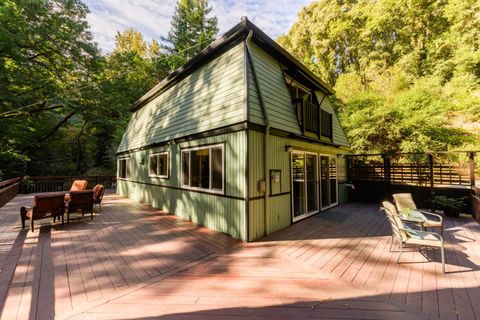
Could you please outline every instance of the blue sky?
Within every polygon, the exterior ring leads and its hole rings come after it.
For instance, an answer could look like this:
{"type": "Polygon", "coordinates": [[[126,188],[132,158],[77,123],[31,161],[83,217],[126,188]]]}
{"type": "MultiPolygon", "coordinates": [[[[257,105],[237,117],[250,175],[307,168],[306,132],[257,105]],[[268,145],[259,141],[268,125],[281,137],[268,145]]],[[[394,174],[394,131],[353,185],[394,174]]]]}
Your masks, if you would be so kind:
{"type": "MultiPolygon", "coordinates": [[[[117,31],[121,31],[131,27],[140,31],[149,42],[153,38],[158,39],[162,36],[166,36],[170,28],[170,21],[177,0],[84,0],[91,12],[87,17],[96,41],[104,52],[110,52],[114,45],[114,37],[117,31]]],[[[275,38],[288,31],[296,19],[301,7],[311,2],[312,0],[233,0],[209,0],[210,5],[214,8],[212,14],[217,15],[220,33],[225,32],[239,22],[242,16],[246,16],[271,37],[275,38]]]]}

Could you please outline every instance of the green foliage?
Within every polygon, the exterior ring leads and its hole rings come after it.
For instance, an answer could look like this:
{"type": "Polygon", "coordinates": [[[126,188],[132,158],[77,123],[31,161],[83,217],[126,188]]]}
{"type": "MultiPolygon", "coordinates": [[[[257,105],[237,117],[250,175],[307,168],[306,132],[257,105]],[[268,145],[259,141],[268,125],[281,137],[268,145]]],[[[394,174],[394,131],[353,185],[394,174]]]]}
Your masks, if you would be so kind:
{"type": "Polygon", "coordinates": [[[207,0],[178,0],[171,23],[171,28],[167,38],[162,39],[168,44],[165,48],[170,55],[169,64],[171,70],[175,70],[186,62],[210,44],[218,32],[217,21],[217,17],[208,17],[212,9],[209,5],[207,0]]]}
{"type": "Polygon", "coordinates": [[[0,95],[0,179],[24,175],[115,174],[116,150],[131,115],[129,108],[133,103],[167,75],[171,69],[177,67],[209,44],[218,31],[216,18],[207,16],[211,10],[206,0],[193,0],[179,1],[168,40],[169,45],[167,52],[155,39],[148,43],[140,32],[130,29],[116,33],[116,45],[112,53],[103,56],[93,41],[86,18],[89,9],[79,0],[2,0],[0,4],[0,95]]]}
{"type": "Polygon", "coordinates": [[[59,143],[50,139],[65,124],[77,125],[72,121],[82,119],[91,107],[83,103],[77,88],[82,87],[95,80],[95,75],[98,71],[100,59],[99,52],[94,43],[86,21],[87,7],[79,0],[50,0],[18,1],[4,0],[0,5],[0,87],[0,166],[7,178],[24,172],[26,161],[38,161],[55,157],[72,157],[68,149],[59,149],[59,143]]]}
{"type": "Polygon", "coordinates": [[[340,120],[348,135],[354,152],[410,152],[434,150],[469,149],[480,149],[480,36],[480,3],[474,0],[416,1],[405,0],[355,1],[324,0],[312,3],[299,13],[298,20],[287,34],[280,37],[277,41],[322,78],[328,81],[335,89],[337,98],[335,104],[340,120]]]}
{"type": "Polygon", "coordinates": [[[464,206],[464,198],[456,199],[458,198],[452,198],[442,195],[440,196],[435,196],[433,202],[434,204],[440,208],[451,208],[461,210],[464,206]]]}

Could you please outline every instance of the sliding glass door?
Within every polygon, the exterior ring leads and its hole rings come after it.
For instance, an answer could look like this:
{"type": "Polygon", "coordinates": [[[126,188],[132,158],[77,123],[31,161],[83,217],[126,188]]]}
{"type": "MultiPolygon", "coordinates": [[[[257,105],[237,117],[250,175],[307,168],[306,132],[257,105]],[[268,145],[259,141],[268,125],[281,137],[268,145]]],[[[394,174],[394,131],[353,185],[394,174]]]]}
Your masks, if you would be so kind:
{"type": "Polygon", "coordinates": [[[292,153],[291,163],[292,171],[292,190],[293,212],[293,221],[306,214],[305,207],[305,158],[304,154],[292,153]]]}
{"type": "Polygon", "coordinates": [[[320,177],[321,181],[320,186],[320,190],[321,208],[325,209],[338,204],[337,171],[337,164],[336,157],[320,155],[320,177]]]}
{"type": "Polygon", "coordinates": [[[296,221],[319,211],[318,192],[318,170],[317,155],[312,153],[302,152],[292,152],[291,158],[292,178],[292,194],[293,220],[296,221]]]}

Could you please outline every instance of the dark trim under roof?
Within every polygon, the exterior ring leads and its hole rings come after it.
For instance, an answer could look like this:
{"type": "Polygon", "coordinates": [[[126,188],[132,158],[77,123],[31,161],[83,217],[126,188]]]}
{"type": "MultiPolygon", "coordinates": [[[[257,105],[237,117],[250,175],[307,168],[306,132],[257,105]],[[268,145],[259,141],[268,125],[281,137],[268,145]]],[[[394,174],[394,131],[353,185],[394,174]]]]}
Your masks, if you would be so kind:
{"type": "Polygon", "coordinates": [[[244,40],[250,31],[252,31],[252,41],[278,60],[285,66],[290,69],[297,71],[305,78],[310,81],[313,86],[327,94],[335,94],[330,87],[284,49],[249,20],[243,16],[242,21],[225,33],[211,44],[181,67],[169,75],[140,98],[131,107],[131,112],[140,108],[164,91],[202,66],[217,56],[223,51],[231,46],[244,40]]]}

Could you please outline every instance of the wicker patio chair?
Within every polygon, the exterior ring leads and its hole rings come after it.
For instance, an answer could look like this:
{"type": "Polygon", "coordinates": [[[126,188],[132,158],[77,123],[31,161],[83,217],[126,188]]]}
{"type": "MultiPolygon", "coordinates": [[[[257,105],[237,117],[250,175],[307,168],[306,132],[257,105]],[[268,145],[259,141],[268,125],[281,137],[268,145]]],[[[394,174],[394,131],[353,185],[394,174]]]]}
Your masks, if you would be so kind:
{"type": "Polygon", "coordinates": [[[444,241],[442,236],[438,233],[414,230],[404,225],[398,214],[396,214],[396,208],[391,202],[384,201],[381,208],[385,213],[389,221],[392,231],[392,239],[396,240],[399,246],[399,255],[397,261],[399,263],[404,246],[412,246],[422,248],[422,247],[439,248],[441,252],[442,270],[445,274],[445,264],[444,241]]]}
{"type": "Polygon", "coordinates": [[[397,208],[400,213],[407,211],[414,211],[416,215],[420,216],[425,221],[421,224],[425,228],[439,228],[442,236],[443,236],[444,229],[443,216],[436,214],[423,210],[419,210],[416,205],[410,193],[398,193],[393,195],[394,201],[397,208]],[[429,217],[435,217],[435,220],[429,219],[429,217]]]}
{"type": "Polygon", "coordinates": [[[25,228],[25,221],[27,218],[30,219],[30,226],[33,233],[34,230],[34,221],[37,220],[52,217],[55,219],[57,217],[61,218],[63,226],[64,220],[64,212],[65,208],[64,197],[64,193],[57,193],[53,194],[52,193],[48,194],[43,194],[34,196],[33,202],[33,206],[30,208],[25,207],[21,207],[20,212],[21,217],[22,229],[25,228]]]}
{"type": "Polygon", "coordinates": [[[101,201],[102,201],[105,189],[104,185],[98,184],[92,189],[93,191],[94,206],[98,204],[99,205],[100,213],[102,208],[101,205],[101,201]]]}
{"type": "Polygon", "coordinates": [[[91,216],[91,219],[93,219],[93,190],[87,190],[85,191],[75,191],[70,193],[70,199],[66,208],[67,214],[67,222],[70,223],[70,214],[72,213],[81,212],[84,217],[85,212],[89,212],[91,216]]]}

